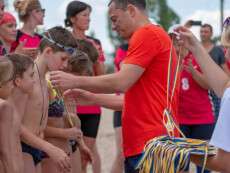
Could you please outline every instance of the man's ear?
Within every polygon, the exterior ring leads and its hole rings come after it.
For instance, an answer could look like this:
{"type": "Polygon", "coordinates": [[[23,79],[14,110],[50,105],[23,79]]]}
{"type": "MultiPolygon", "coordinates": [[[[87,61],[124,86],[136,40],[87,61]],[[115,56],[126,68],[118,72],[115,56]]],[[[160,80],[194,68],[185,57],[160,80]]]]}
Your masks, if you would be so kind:
{"type": "Polygon", "coordinates": [[[131,17],[134,17],[136,15],[136,11],[137,9],[134,5],[130,4],[127,5],[127,10],[131,17]]]}

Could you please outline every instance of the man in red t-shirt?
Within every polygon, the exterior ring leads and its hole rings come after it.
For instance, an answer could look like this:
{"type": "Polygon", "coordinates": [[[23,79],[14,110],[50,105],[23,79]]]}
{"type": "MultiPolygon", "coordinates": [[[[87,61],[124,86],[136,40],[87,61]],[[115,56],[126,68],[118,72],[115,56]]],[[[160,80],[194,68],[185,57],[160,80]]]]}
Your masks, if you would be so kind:
{"type": "MultiPolygon", "coordinates": [[[[127,55],[120,71],[114,74],[95,77],[85,77],[75,76],[59,71],[50,73],[50,77],[53,85],[65,89],[69,89],[78,88],[98,93],[110,93],[121,92],[125,94],[122,120],[123,132],[123,143],[125,158],[125,173],[135,173],[139,171],[135,169],[138,161],[141,157],[145,144],[151,139],[155,137],[168,134],[162,122],[163,116],[163,112],[166,107],[167,71],[170,54],[171,41],[168,35],[161,27],[151,24],[146,13],[146,2],[142,0],[123,1],[119,0],[112,0],[109,4],[109,14],[112,22],[112,26],[124,39],[128,40],[129,47],[128,50],[127,55]]],[[[177,109],[177,101],[178,91],[177,89],[172,104],[172,114],[176,117],[177,109]]],[[[172,74],[174,74],[176,67],[176,53],[173,48],[172,55],[172,74]]],[[[74,95],[74,90],[72,92],[74,95]]]]}

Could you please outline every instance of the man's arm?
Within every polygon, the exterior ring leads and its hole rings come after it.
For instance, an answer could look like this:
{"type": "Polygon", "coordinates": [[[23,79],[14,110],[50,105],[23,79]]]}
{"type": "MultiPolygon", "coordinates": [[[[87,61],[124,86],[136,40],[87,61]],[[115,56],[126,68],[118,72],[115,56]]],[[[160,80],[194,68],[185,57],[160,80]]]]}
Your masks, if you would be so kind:
{"type": "Polygon", "coordinates": [[[75,99],[75,102],[79,105],[96,105],[101,106],[106,108],[120,111],[123,107],[124,97],[123,95],[119,95],[101,94],[95,94],[91,92],[85,90],[79,89],[75,89],[71,90],[68,90],[64,93],[65,97],[68,97],[72,99],[75,99]]]}
{"type": "Polygon", "coordinates": [[[139,66],[130,64],[123,64],[122,68],[119,72],[112,74],[93,77],[88,77],[76,76],[59,71],[53,72],[50,73],[50,78],[52,82],[52,83],[55,87],[59,87],[63,89],[69,89],[78,88],[82,89],[96,93],[112,93],[119,92],[123,93],[129,89],[141,76],[144,73],[145,69],[139,66]]]}
{"type": "MultiPolygon", "coordinates": [[[[230,153],[228,152],[223,151],[225,150],[218,149],[217,154],[218,155],[208,157],[206,165],[206,168],[211,170],[220,172],[229,173],[230,171],[230,167],[229,163],[230,157],[230,153]]],[[[191,161],[200,166],[204,166],[203,165],[204,156],[191,155],[191,161]]]]}
{"type": "Polygon", "coordinates": [[[124,97],[123,95],[116,95],[100,94],[93,94],[95,95],[93,99],[94,99],[94,103],[98,105],[106,108],[111,109],[118,111],[122,111],[123,107],[124,97]]]}

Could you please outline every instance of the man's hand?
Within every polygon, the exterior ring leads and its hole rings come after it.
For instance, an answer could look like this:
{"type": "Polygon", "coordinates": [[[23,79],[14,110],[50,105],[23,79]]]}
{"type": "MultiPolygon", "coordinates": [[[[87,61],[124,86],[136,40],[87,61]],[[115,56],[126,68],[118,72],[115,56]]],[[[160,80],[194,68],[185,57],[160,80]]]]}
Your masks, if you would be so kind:
{"type": "Polygon", "coordinates": [[[71,89],[75,88],[75,86],[76,76],[75,76],[71,74],[60,71],[52,71],[54,72],[50,72],[50,78],[51,82],[54,87],[59,88],[63,90],[71,89]]]}
{"type": "Polygon", "coordinates": [[[72,90],[68,90],[64,92],[64,96],[69,98],[74,99],[77,105],[93,105],[95,104],[94,99],[95,101],[95,94],[88,91],[87,91],[80,89],[70,89],[72,90]]]}
{"type": "Polygon", "coordinates": [[[51,148],[50,146],[49,152],[47,154],[54,162],[57,166],[62,172],[67,173],[71,171],[71,162],[69,156],[62,150],[57,147],[53,146],[51,148]]]}

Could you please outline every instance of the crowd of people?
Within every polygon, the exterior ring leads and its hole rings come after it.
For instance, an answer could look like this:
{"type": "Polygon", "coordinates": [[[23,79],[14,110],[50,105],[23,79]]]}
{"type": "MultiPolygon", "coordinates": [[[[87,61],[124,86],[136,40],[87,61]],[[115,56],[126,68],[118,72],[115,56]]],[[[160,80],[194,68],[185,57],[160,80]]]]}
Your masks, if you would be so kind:
{"type": "MultiPolygon", "coordinates": [[[[225,173],[230,172],[230,167],[227,163],[230,156],[230,142],[228,122],[229,104],[230,95],[229,91],[230,27],[230,16],[225,21],[220,45],[216,45],[212,40],[213,29],[210,24],[202,24],[200,28],[200,41],[191,33],[192,21],[188,21],[184,26],[175,27],[167,33],[161,26],[152,23],[149,19],[147,11],[146,2],[142,0],[111,0],[108,5],[112,28],[124,39],[124,43],[117,49],[114,61],[116,71],[112,74],[105,74],[105,58],[100,40],[86,35],[90,22],[90,14],[93,8],[87,3],[75,0],[69,3],[66,9],[66,18],[63,22],[67,28],[56,26],[49,29],[41,35],[36,32],[36,27],[43,24],[45,12],[39,0],[15,0],[13,4],[20,20],[23,24],[21,28],[16,28],[17,24],[16,19],[11,13],[4,11],[4,0],[0,0],[0,145],[0,172],[5,173],[87,173],[87,164],[91,164],[93,173],[101,173],[101,162],[96,143],[101,116],[101,106],[114,110],[114,123],[117,152],[111,171],[113,173],[138,173],[137,164],[142,157],[145,145],[150,139],[169,134],[163,122],[163,112],[170,113],[186,137],[210,141],[217,149],[217,155],[208,158],[205,173],[213,170],[225,173]],[[179,70],[178,79],[171,74],[176,74],[178,62],[179,70]],[[166,99],[171,91],[175,91],[170,100],[166,99]],[[172,87],[168,81],[172,81],[172,87]],[[170,74],[168,69],[170,64],[170,74]]],[[[197,173],[202,173],[203,156],[194,156],[190,158],[197,166],[197,173]]],[[[171,134],[180,137],[177,129],[171,129],[171,134]]],[[[189,171],[189,166],[185,171],[189,171]]]]}

